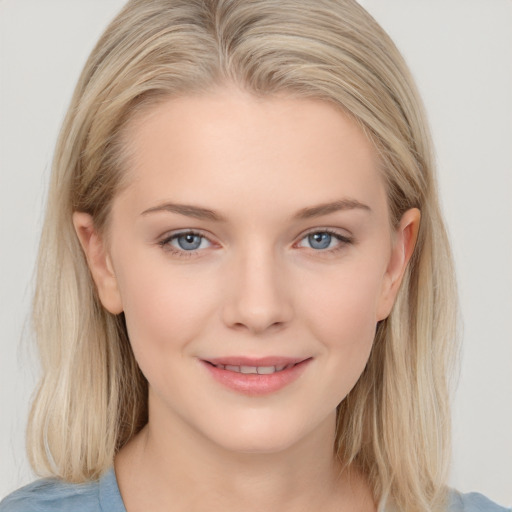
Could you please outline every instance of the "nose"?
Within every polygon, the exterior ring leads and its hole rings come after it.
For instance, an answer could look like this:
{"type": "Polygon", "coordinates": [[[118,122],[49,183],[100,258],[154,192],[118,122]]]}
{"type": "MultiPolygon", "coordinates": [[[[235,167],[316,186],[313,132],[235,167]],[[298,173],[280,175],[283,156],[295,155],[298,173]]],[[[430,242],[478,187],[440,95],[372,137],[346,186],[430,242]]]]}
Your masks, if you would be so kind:
{"type": "Polygon", "coordinates": [[[226,285],[226,298],[223,308],[223,319],[226,325],[235,329],[248,331],[253,334],[261,334],[268,331],[282,328],[289,323],[293,315],[291,291],[292,287],[287,277],[272,251],[258,250],[260,251],[249,251],[235,259],[228,273],[228,281],[226,285]]]}

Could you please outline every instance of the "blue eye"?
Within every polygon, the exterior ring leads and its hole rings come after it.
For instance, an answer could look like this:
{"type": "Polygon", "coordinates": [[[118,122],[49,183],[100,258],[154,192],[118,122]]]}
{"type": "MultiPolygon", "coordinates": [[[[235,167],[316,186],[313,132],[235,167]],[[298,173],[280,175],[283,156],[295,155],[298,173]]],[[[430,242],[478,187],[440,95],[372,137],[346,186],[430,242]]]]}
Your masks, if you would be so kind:
{"type": "Polygon", "coordinates": [[[192,250],[196,250],[200,248],[203,237],[192,233],[188,233],[186,234],[178,235],[175,239],[180,248],[186,251],[192,250]]]}
{"type": "Polygon", "coordinates": [[[312,248],[317,249],[327,249],[330,245],[333,238],[331,234],[327,233],[316,233],[308,235],[308,240],[312,248]]]}
{"type": "Polygon", "coordinates": [[[159,242],[159,245],[173,253],[179,255],[189,255],[194,253],[195,251],[209,247],[210,241],[204,236],[198,233],[192,232],[182,232],[171,235],[159,242]]]}
{"type": "Polygon", "coordinates": [[[301,241],[299,245],[301,247],[308,247],[320,251],[331,252],[343,248],[343,246],[352,242],[350,238],[329,230],[319,231],[313,232],[305,236],[301,241]]]}

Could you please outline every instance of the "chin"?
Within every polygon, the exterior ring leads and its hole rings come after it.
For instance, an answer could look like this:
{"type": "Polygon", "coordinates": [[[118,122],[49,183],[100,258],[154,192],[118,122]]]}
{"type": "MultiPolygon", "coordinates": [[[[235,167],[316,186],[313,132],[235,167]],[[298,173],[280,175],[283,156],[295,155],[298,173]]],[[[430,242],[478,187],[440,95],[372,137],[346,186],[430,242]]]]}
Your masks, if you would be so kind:
{"type": "MultiPolygon", "coordinates": [[[[267,418],[260,416],[259,420],[253,418],[253,422],[247,418],[242,421],[229,421],[227,425],[220,425],[214,431],[210,430],[208,437],[218,445],[228,451],[244,454],[258,454],[267,455],[281,453],[291,450],[305,443],[312,442],[315,437],[314,432],[318,432],[318,426],[304,418],[279,417],[267,418]],[[238,425],[234,431],[232,425],[238,425]]],[[[326,422],[326,428],[334,434],[334,416],[333,414],[332,429],[328,428],[331,422],[326,422]]],[[[322,436],[324,441],[329,434],[326,429],[322,436]]]]}
{"type": "Polygon", "coordinates": [[[259,454],[264,455],[270,455],[284,452],[290,449],[298,443],[301,438],[292,438],[289,436],[283,435],[281,436],[274,434],[247,437],[243,436],[237,436],[228,440],[222,444],[223,448],[228,451],[243,454],[250,454],[255,455],[259,454]]]}

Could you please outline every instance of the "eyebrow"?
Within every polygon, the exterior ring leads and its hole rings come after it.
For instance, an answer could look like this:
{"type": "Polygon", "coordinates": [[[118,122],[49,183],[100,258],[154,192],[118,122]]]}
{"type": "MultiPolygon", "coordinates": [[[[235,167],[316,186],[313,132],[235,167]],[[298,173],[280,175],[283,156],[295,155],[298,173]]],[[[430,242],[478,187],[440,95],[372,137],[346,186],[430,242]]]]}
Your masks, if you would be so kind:
{"type": "MultiPolygon", "coordinates": [[[[169,212],[204,220],[219,222],[226,222],[226,218],[213,210],[192,205],[172,203],[169,202],[144,210],[141,215],[145,215],[157,212],[169,212]]],[[[357,209],[371,211],[370,207],[354,199],[344,199],[301,209],[293,217],[294,220],[303,220],[317,217],[340,211],[357,209]]]]}
{"type": "Polygon", "coordinates": [[[302,209],[294,216],[295,219],[302,220],[322,216],[339,211],[359,209],[371,212],[371,208],[367,205],[360,202],[354,199],[343,199],[336,201],[322,204],[315,206],[302,209]]]}
{"type": "Polygon", "coordinates": [[[175,213],[203,220],[207,220],[220,222],[224,222],[227,220],[222,215],[210,209],[191,205],[171,203],[168,202],[148,209],[143,211],[141,215],[157,212],[168,212],[175,213]]]}

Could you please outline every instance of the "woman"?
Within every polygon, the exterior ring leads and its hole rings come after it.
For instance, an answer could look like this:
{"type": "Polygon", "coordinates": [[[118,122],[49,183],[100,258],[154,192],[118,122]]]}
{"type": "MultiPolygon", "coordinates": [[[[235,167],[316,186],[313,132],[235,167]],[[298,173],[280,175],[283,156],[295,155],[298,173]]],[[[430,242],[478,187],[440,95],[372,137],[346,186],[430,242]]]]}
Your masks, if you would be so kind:
{"type": "Polygon", "coordinates": [[[454,287],[450,253],[437,203],[428,133],[417,94],[404,62],[387,36],[356,2],[146,2],[130,1],[100,40],[84,69],[59,140],[40,255],[35,316],[45,374],[31,416],[30,445],[33,465],[39,472],[68,482],[40,482],[4,501],[3,510],[44,509],[110,510],[313,509],[469,510],[482,499],[489,511],[500,509],[481,498],[447,493],[445,486],[449,441],[446,379],[454,349],[454,287]]]}

